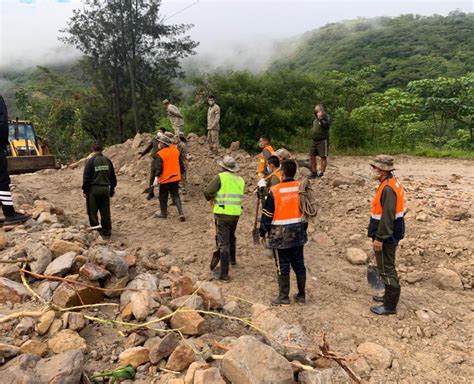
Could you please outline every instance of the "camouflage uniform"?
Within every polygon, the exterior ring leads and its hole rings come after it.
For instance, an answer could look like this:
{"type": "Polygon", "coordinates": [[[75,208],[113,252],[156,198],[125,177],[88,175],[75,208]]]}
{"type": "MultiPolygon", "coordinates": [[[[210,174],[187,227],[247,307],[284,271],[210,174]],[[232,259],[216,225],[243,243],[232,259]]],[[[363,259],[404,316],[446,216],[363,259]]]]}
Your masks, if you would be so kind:
{"type": "Polygon", "coordinates": [[[183,116],[182,115],[179,109],[174,105],[170,103],[166,108],[167,113],[176,136],[180,136],[178,135],[183,132],[184,122],[183,116]]]}
{"type": "Polygon", "coordinates": [[[220,118],[220,107],[216,104],[212,105],[214,106],[209,106],[207,114],[207,126],[208,134],[207,139],[211,150],[217,150],[219,143],[220,118]]]}

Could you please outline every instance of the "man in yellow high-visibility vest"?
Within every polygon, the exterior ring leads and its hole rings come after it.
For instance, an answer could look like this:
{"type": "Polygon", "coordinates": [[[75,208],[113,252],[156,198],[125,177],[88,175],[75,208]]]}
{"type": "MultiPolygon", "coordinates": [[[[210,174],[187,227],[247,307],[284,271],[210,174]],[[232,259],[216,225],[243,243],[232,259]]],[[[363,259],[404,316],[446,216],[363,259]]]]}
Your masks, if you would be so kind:
{"type": "MultiPolygon", "coordinates": [[[[235,174],[240,168],[235,159],[229,156],[226,156],[221,160],[216,161],[224,170],[214,177],[207,187],[204,193],[206,200],[213,202],[213,210],[217,235],[217,243],[219,248],[220,258],[220,270],[214,273],[215,278],[222,281],[229,281],[229,261],[232,265],[236,265],[236,239],[235,234],[238,221],[242,212],[245,183],[243,178],[235,174]]],[[[216,259],[212,261],[211,267],[216,267],[219,262],[219,259],[216,253],[216,259]]]]}

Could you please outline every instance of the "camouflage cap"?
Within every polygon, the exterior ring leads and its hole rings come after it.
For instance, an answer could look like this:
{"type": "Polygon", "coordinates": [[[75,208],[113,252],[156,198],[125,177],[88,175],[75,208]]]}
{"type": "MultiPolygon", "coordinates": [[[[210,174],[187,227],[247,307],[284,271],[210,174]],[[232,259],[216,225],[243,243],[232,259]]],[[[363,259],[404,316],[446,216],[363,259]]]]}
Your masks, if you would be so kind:
{"type": "Polygon", "coordinates": [[[279,157],[282,160],[286,160],[290,158],[291,154],[288,150],[284,148],[279,148],[275,153],[275,155],[279,157]]]}
{"type": "Polygon", "coordinates": [[[156,139],[160,142],[168,146],[169,146],[174,143],[173,142],[172,139],[167,136],[164,134],[159,137],[156,139]]]}
{"type": "Polygon", "coordinates": [[[164,104],[162,105],[165,105],[171,102],[167,99],[164,99],[162,103],[164,104]]]}
{"type": "Polygon", "coordinates": [[[223,156],[225,157],[221,160],[217,160],[217,163],[223,168],[232,172],[236,172],[240,170],[240,166],[239,165],[233,157],[229,156],[223,156]]]}
{"type": "Polygon", "coordinates": [[[394,166],[394,159],[392,156],[386,155],[377,155],[370,163],[371,166],[375,168],[379,169],[383,171],[392,171],[395,169],[394,166]]]}

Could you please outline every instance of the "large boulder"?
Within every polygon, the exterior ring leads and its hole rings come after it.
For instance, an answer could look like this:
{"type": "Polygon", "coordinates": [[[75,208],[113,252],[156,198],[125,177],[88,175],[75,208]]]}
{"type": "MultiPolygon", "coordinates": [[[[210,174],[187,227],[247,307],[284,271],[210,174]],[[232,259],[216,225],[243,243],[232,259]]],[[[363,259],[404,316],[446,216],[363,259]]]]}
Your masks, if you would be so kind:
{"type": "Polygon", "coordinates": [[[370,342],[364,342],[357,347],[357,352],[365,358],[370,367],[377,370],[390,368],[393,358],[393,357],[390,351],[384,347],[376,343],[370,342]]]}
{"type": "Polygon", "coordinates": [[[289,384],[294,383],[293,376],[293,371],[290,363],[284,357],[280,355],[272,348],[262,343],[251,336],[241,336],[235,346],[223,356],[221,371],[227,380],[233,383],[246,384],[289,384]]]}
{"type": "Polygon", "coordinates": [[[252,307],[252,321],[266,334],[270,336],[267,341],[279,353],[285,356],[290,360],[301,360],[306,361],[308,358],[315,357],[311,354],[306,354],[303,350],[312,350],[314,343],[304,332],[299,325],[290,324],[281,319],[267,306],[260,304],[254,304],[252,307]]]}
{"type": "Polygon", "coordinates": [[[73,349],[86,350],[87,346],[86,342],[77,332],[67,329],[65,329],[55,334],[52,338],[48,340],[48,346],[51,351],[55,353],[62,353],[73,349]]]}
{"type": "Polygon", "coordinates": [[[77,384],[81,383],[81,379],[84,368],[84,354],[79,350],[73,349],[49,358],[40,360],[36,365],[35,372],[41,383],[73,384],[77,384]]]}
{"type": "Polygon", "coordinates": [[[434,283],[439,289],[452,291],[459,290],[463,290],[463,285],[460,277],[455,271],[445,268],[437,268],[434,275],[433,280],[434,283]]]}

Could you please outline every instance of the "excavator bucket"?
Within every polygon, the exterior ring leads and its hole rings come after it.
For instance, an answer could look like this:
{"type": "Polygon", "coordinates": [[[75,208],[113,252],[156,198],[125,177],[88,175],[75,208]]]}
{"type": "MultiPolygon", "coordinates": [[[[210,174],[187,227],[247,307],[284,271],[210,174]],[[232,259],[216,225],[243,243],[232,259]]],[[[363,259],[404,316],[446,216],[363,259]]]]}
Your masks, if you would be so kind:
{"type": "Polygon", "coordinates": [[[8,157],[8,169],[10,174],[14,174],[29,173],[34,172],[45,169],[54,169],[58,167],[55,155],[44,155],[42,156],[28,156],[8,157]]]}

